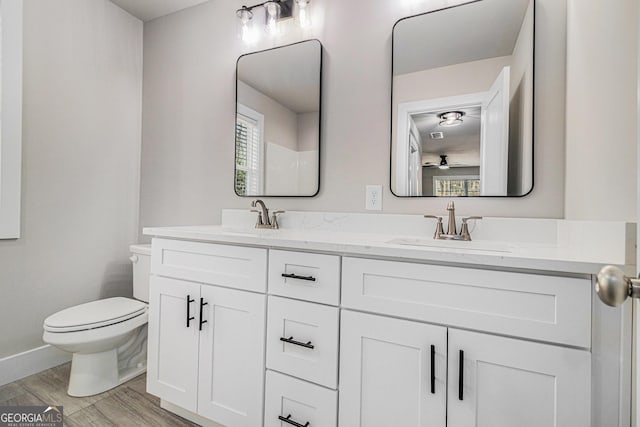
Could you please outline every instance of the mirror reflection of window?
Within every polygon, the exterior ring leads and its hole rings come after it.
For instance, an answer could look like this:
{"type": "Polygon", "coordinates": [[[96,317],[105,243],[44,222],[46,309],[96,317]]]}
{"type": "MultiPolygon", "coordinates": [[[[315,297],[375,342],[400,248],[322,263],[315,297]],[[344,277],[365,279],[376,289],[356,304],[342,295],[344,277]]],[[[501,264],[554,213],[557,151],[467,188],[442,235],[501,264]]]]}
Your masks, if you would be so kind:
{"type": "Polygon", "coordinates": [[[481,0],[401,20],[394,27],[393,40],[392,148],[391,153],[392,166],[391,183],[393,193],[398,196],[472,197],[477,196],[523,196],[533,187],[533,44],[535,0],[481,0]],[[422,173],[415,173],[416,140],[422,154],[422,173]],[[455,183],[450,176],[463,177],[462,181],[455,183]],[[440,177],[440,191],[435,184],[440,177]]]}
{"type": "Polygon", "coordinates": [[[241,195],[245,195],[262,194],[263,190],[262,184],[263,182],[262,175],[264,152],[263,143],[264,115],[253,110],[243,105],[239,104],[236,120],[236,191],[241,195]]]}

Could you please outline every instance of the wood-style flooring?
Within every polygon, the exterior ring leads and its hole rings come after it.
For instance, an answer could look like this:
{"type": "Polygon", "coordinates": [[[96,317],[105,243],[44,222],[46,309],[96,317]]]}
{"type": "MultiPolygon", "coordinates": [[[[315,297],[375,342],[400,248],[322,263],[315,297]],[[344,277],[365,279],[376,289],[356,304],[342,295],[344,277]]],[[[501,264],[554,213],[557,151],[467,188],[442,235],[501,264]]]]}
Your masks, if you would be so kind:
{"type": "Polygon", "coordinates": [[[72,427],[110,426],[125,427],[198,426],[161,408],[159,398],[146,393],[146,375],[141,375],[122,385],[99,395],[82,398],[69,397],[66,392],[69,378],[70,364],[65,364],[0,387],[0,406],[29,405],[63,405],[64,425],[72,427]]]}

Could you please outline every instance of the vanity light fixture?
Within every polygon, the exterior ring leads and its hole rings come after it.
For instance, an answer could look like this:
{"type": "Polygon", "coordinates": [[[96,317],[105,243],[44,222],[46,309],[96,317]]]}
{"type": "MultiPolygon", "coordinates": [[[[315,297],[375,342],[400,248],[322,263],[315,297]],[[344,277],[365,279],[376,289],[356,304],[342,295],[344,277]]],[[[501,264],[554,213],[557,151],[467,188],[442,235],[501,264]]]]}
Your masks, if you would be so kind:
{"type": "Polygon", "coordinates": [[[309,6],[312,0],[268,0],[261,3],[250,6],[243,6],[236,11],[236,15],[240,21],[241,25],[239,37],[247,44],[252,44],[260,38],[260,33],[257,27],[254,23],[254,18],[258,15],[253,13],[255,8],[263,8],[265,17],[264,29],[267,34],[274,35],[279,33],[279,23],[284,19],[290,18],[294,17],[294,11],[297,24],[304,29],[311,27],[311,20],[309,6]],[[296,7],[294,8],[294,2],[296,7]]]}
{"type": "Polygon", "coordinates": [[[441,161],[439,167],[439,169],[443,170],[447,170],[451,168],[450,167],[447,161],[447,155],[440,155],[441,161]]]}
{"type": "Polygon", "coordinates": [[[439,125],[445,127],[449,127],[458,126],[463,123],[462,117],[466,114],[464,112],[456,111],[451,112],[447,112],[439,114],[438,117],[440,120],[439,125]]]}

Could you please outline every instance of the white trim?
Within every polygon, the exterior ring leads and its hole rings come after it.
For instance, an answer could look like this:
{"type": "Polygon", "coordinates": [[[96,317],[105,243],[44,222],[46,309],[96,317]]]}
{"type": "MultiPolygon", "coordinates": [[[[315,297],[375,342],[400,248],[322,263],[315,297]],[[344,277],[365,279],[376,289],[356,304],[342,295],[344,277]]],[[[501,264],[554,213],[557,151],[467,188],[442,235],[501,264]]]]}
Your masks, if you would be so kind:
{"type": "Polygon", "coordinates": [[[71,354],[58,349],[50,345],[45,345],[36,348],[0,359],[0,386],[13,382],[20,379],[43,371],[70,361],[72,356],[71,354]]]}
{"type": "Polygon", "coordinates": [[[1,0],[0,5],[0,15],[2,20],[1,31],[1,47],[2,63],[1,77],[0,134],[0,239],[14,239],[20,237],[21,170],[22,122],[22,72],[23,6],[21,0],[1,0]]]}
{"type": "Polygon", "coordinates": [[[476,106],[481,106],[485,101],[487,96],[487,92],[475,93],[448,97],[438,98],[398,104],[397,130],[395,161],[395,174],[396,178],[395,183],[394,193],[399,196],[407,196],[409,191],[407,178],[409,175],[408,163],[405,162],[409,157],[409,146],[402,141],[407,141],[411,126],[411,115],[434,111],[461,108],[476,106]]]}

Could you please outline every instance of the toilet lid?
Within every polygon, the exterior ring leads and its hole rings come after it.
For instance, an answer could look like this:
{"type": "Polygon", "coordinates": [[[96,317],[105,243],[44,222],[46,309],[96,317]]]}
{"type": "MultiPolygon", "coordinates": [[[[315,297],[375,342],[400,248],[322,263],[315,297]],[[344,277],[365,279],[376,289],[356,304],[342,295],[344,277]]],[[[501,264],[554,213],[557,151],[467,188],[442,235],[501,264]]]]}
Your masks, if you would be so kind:
{"type": "Polygon", "coordinates": [[[45,319],[44,326],[46,330],[59,332],[83,330],[105,326],[124,321],[144,313],[148,306],[144,303],[133,299],[120,297],[115,297],[82,304],[63,310],[52,315],[45,319]]]}

